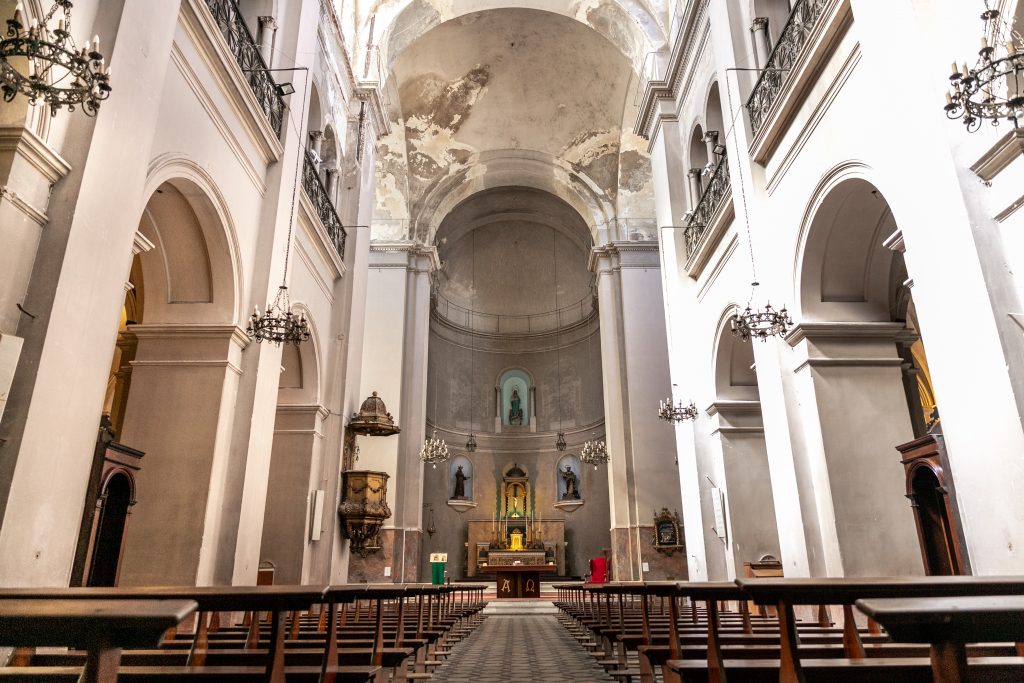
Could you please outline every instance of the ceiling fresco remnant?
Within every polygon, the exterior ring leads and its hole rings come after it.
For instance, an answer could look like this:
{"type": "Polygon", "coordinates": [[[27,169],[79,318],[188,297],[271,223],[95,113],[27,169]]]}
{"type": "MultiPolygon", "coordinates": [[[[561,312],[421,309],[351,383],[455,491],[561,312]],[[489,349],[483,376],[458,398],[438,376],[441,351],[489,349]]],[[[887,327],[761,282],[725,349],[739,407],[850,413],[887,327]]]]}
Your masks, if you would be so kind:
{"type": "MultiPolygon", "coordinates": [[[[467,14],[438,24],[439,19],[459,11],[463,3],[417,0],[407,6],[401,17],[406,33],[419,36],[396,50],[399,30],[391,31],[392,67],[386,87],[392,98],[392,132],[378,141],[377,186],[373,239],[430,239],[451,205],[443,198],[449,194],[502,186],[525,186],[548,191],[576,206],[594,232],[611,225],[642,224],[654,214],[650,162],[644,141],[633,134],[635,71],[622,42],[635,37],[625,32],[615,42],[588,22],[607,22],[610,27],[629,25],[609,17],[624,10],[615,2],[600,0],[576,3],[576,10],[591,18],[587,22],[535,9],[498,9],[467,14]],[[419,30],[421,22],[433,23],[428,31],[419,30]]],[[[629,228],[607,238],[626,239],[638,232],[629,228]]],[[[646,238],[655,236],[652,225],[638,231],[646,238]]]]}

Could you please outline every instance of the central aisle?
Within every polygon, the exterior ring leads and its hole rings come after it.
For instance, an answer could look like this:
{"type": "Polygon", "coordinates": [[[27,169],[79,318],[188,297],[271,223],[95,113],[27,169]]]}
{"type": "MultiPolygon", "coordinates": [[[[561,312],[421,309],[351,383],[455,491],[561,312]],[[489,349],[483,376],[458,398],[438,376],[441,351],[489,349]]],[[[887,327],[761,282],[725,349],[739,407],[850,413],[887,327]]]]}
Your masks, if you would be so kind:
{"type": "Polygon", "coordinates": [[[442,683],[506,683],[513,680],[519,683],[609,683],[613,681],[591,656],[587,654],[551,614],[532,615],[519,614],[507,616],[490,615],[463,643],[456,646],[449,659],[437,669],[432,680],[442,683]]]}

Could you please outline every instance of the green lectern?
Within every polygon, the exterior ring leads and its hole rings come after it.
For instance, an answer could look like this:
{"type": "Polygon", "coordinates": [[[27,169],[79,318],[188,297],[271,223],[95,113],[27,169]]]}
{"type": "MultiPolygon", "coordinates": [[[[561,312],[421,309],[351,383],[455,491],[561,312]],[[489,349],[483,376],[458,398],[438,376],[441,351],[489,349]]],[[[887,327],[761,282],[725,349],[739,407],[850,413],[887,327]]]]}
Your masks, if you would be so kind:
{"type": "Polygon", "coordinates": [[[432,553],[430,558],[432,571],[432,579],[431,583],[434,585],[444,585],[445,581],[445,567],[447,560],[447,553],[432,553]]]}

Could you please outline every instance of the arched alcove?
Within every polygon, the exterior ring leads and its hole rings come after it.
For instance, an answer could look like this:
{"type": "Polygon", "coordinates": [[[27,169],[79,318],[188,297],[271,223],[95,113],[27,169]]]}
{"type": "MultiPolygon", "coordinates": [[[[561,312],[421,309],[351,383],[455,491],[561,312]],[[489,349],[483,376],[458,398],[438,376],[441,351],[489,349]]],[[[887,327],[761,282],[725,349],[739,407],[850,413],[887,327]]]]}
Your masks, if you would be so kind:
{"type": "MultiPolygon", "coordinates": [[[[758,400],[757,378],[754,366],[754,356],[752,344],[742,341],[730,332],[727,324],[719,334],[715,354],[715,382],[716,394],[719,399],[732,400],[758,400]]],[[[730,315],[728,321],[734,320],[734,315],[730,315]]]]}
{"type": "Polygon", "coordinates": [[[502,412],[502,424],[506,426],[528,426],[530,417],[530,390],[532,386],[530,377],[524,370],[516,368],[505,371],[499,378],[498,383],[501,398],[502,412]]]}
{"type": "Polygon", "coordinates": [[[473,463],[469,458],[463,455],[458,455],[453,457],[449,464],[449,489],[448,496],[449,500],[463,500],[474,501],[473,471],[473,463]],[[460,496],[457,487],[458,474],[460,467],[464,479],[462,484],[464,489],[460,496]]]}
{"type": "Polygon", "coordinates": [[[582,487],[582,476],[583,470],[579,458],[571,453],[561,457],[556,464],[556,471],[557,493],[556,502],[563,502],[580,501],[584,499],[582,487]],[[572,476],[568,476],[567,470],[572,472],[572,476]]]}
{"type": "Polygon", "coordinates": [[[797,256],[800,311],[798,333],[789,340],[810,354],[809,364],[797,374],[806,421],[821,432],[812,447],[827,467],[837,543],[844,573],[853,576],[884,571],[894,575],[921,573],[921,553],[916,552],[917,535],[905,508],[905,475],[896,451],[924,432],[911,347],[919,338],[902,317],[912,307],[898,224],[882,192],[867,177],[871,170],[852,162],[838,166],[823,179],[809,204],[797,256]],[[880,529],[874,520],[891,517],[892,523],[880,529]]]}

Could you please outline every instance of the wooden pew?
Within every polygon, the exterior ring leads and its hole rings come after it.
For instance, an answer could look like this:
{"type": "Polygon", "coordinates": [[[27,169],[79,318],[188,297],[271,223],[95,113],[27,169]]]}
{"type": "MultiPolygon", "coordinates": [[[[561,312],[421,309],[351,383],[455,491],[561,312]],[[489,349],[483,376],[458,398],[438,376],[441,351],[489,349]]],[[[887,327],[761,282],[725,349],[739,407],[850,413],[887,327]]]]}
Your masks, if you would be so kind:
{"type": "MultiPolygon", "coordinates": [[[[121,666],[119,681],[177,680],[200,679],[214,677],[230,680],[262,680],[268,683],[282,683],[285,679],[285,658],[286,614],[306,610],[313,604],[322,602],[326,586],[264,586],[260,587],[224,586],[220,587],[152,587],[110,588],[8,589],[0,590],[0,599],[54,599],[73,600],[104,599],[113,601],[138,599],[191,598],[197,603],[199,612],[195,636],[191,639],[188,658],[184,664],[175,663],[164,666],[121,666]],[[207,659],[212,653],[223,654],[224,642],[211,642],[208,631],[208,616],[222,612],[267,612],[271,614],[268,646],[266,650],[260,649],[262,622],[258,617],[251,619],[246,633],[232,665],[207,665],[207,659]]],[[[364,681],[371,679],[380,668],[372,665],[338,667],[335,663],[334,674],[347,680],[364,681]]],[[[302,671],[293,667],[289,675],[322,675],[321,665],[302,671]]]]}
{"type": "MultiPolygon", "coordinates": [[[[160,600],[34,599],[24,598],[11,600],[0,599],[0,645],[19,647],[67,646],[86,650],[86,660],[79,680],[83,683],[113,683],[117,681],[122,648],[155,647],[165,632],[179,623],[197,609],[197,602],[190,600],[160,600]]],[[[15,669],[0,670],[0,680],[17,678],[26,672],[15,669]]],[[[43,672],[33,671],[28,678],[38,678],[43,672]]],[[[68,672],[50,671],[56,675],[68,672]]],[[[72,673],[78,675],[77,667],[72,673]]]]}
{"type": "MultiPolygon", "coordinates": [[[[935,577],[892,578],[886,577],[846,579],[839,578],[807,579],[765,578],[755,579],[737,579],[736,584],[758,604],[775,606],[778,611],[781,646],[778,680],[787,683],[802,683],[807,680],[804,671],[807,663],[801,660],[799,649],[800,639],[797,630],[794,609],[794,605],[842,605],[844,610],[843,640],[845,660],[866,668],[883,667],[889,664],[902,670],[909,669],[912,663],[873,659],[866,659],[861,635],[856,626],[852,606],[858,599],[866,598],[967,596],[1002,595],[1024,594],[1024,577],[935,577]]],[[[820,660],[815,660],[815,666],[829,666],[828,662],[819,665],[820,660]]]]}
{"type": "MultiPolygon", "coordinates": [[[[1012,596],[937,598],[933,599],[905,598],[870,600],[858,600],[856,604],[860,610],[883,625],[895,640],[906,642],[926,642],[930,643],[933,680],[937,683],[960,683],[968,680],[968,664],[966,643],[1005,641],[1024,642],[1024,595],[1012,596]]],[[[1024,667],[1016,670],[1017,680],[1024,679],[1024,667]]]]}

